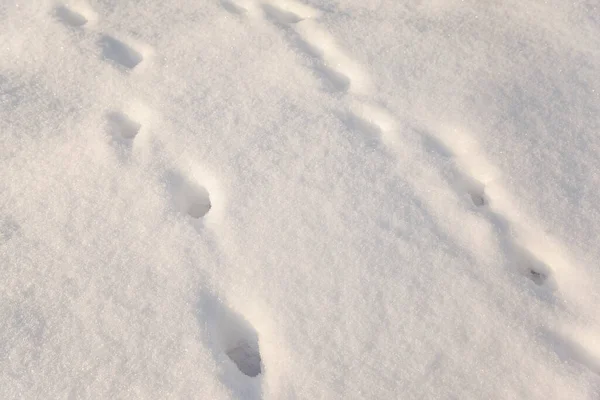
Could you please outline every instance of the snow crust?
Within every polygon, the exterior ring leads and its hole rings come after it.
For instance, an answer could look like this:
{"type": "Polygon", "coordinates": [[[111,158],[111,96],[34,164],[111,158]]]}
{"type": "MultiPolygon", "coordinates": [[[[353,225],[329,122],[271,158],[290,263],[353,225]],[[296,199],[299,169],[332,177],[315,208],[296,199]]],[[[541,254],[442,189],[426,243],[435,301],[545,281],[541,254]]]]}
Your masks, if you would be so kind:
{"type": "Polygon", "coordinates": [[[438,0],[382,1],[267,0],[155,1],[82,0],[63,2],[40,0],[0,3],[0,398],[5,399],[598,399],[600,395],[600,239],[600,7],[596,1],[438,0]]]}

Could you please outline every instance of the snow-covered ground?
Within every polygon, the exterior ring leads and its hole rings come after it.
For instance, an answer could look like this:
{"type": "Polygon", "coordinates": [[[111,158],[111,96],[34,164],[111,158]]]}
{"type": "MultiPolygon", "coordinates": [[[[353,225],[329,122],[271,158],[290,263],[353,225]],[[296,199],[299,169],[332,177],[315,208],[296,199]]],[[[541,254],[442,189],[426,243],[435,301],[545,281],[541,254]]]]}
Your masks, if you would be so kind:
{"type": "Polygon", "coordinates": [[[600,3],[596,0],[332,0],[75,0],[61,3],[50,0],[4,0],[0,6],[0,399],[600,399],[600,3]]]}

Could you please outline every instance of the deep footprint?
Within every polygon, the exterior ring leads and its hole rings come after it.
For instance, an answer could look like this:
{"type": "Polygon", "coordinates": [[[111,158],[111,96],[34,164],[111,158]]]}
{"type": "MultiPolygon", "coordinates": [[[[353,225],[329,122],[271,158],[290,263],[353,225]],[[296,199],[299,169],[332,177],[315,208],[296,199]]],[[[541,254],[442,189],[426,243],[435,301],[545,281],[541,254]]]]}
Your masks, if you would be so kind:
{"type": "Polygon", "coordinates": [[[255,377],[261,373],[261,358],[258,349],[256,349],[243,339],[242,339],[225,353],[233,361],[242,373],[250,377],[255,377]]]}
{"type": "Polygon", "coordinates": [[[128,69],[133,69],[143,60],[143,56],[136,50],[124,43],[108,35],[105,35],[100,39],[99,44],[103,50],[103,54],[104,58],[111,60],[119,64],[128,69]]]}
{"type": "Polygon", "coordinates": [[[251,324],[240,314],[230,308],[220,300],[213,297],[206,296],[200,303],[201,314],[199,316],[202,323],[208,325],[211,339],[215,346],[215,351],[218,353],[222,352],[233,362],[239,371],[245,375],[254,378],[261,374],[263,371],[257,332],[251,324]]]}

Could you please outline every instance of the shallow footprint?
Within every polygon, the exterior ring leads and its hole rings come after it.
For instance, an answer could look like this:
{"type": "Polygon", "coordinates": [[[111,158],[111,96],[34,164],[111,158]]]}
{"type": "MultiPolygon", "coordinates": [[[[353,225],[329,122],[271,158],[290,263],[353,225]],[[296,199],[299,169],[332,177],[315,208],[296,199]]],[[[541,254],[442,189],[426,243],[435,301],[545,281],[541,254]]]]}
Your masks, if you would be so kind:
{"type": "Polygon", "coordinates": [[[173,201],[179,210],[184,213],[195,219],[199,219],[205,216],[210,210],[212,206],[210,194],[206,188],[198,182],[191,178],[185,176],[181,173],[177,171],[172,171],[167,174],[167,186],[172,196],[173,201]]]}
{"type": "Polygon", "coordinates": [[[248,11],[245,8],[235,3],[234,1],[230,0],[221,0],[221,4],[224,9],[230,13],[234,14],[241,15],[245,14],[248,11]]]}
{"type": "Polygon", "coordinates": [[[143,59],[142,54],[123,42],[105,34],[100,40],[99,44],[102,48],[104,58],[111,60],[119,64],[128,69],[134,69],[143,59]]]}
{"type": "Polygon", "coordinates": [[[116,139],[121,140],[130,140],[134,138],[138,133],[141,128],[141,124],[135,121],[128,116],[124,113],[120,112],[109,112],[107,115],[109,133],[116,139]]]}
{"type": "Polygon", "coordinates": [[[75,27],[80,27],[86,24],[88,20],[85,16],[77,12],[66,7],[61,5],[55,8],[54,12],[56,17],[62,22],[67,25],[75,27]]]}
{"type": "Polygon", "coordinates": [[[555,285],[552,279],[552,269],[532,254],[526,249],[515,243],[512,243],[512,256],[519,270],[534,283],[539,286],[544,286],[553,289],[555,285]]]}
{"type": "Polygon", "coordinates": [[[263,4],[263,9],[268,17],[272,19],[276,22],[283,25],[296,23],[305,19],[293,12],[282,9],[269,4],[263,4]]]}

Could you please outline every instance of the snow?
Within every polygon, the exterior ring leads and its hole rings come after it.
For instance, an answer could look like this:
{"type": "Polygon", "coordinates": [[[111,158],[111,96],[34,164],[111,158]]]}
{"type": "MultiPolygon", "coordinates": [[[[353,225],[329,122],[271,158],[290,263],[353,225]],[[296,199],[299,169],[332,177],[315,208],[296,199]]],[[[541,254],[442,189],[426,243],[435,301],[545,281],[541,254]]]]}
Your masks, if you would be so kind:
{"type": "Polygon", "coordinates": [[[596,1],[528,1],[424,0],[396,1],[250,0],[194,1],[42,0],[0,3],[0,397],[4,399],[196,399],[597,399],[600,395],[600,285],[598,228],[600,221],[600,7],[596,1]]]}

